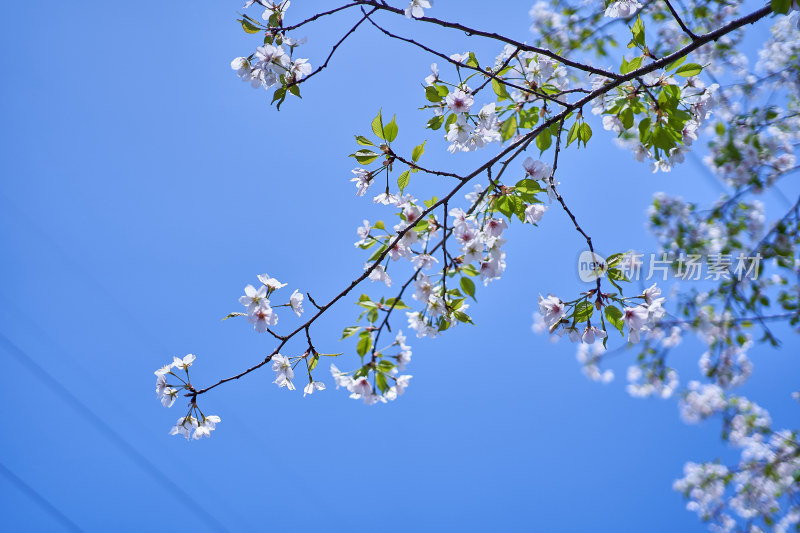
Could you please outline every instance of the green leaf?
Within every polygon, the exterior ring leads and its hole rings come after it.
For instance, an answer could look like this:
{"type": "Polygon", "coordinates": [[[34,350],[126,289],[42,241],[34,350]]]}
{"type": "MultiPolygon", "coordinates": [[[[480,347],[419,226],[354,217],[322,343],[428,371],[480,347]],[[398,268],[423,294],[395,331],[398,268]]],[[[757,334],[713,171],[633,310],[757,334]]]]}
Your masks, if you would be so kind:
{"type": "Polygon", "coordinates": [[[772,0],[771,5],[772,11],[777,14],[787,14],[791,6],[792,0],[772,0]]]}
{"type": "Polygon", "coordinates": [[[683,65],[676,70],[674,74],[686,77],[695,76],[701,73],[703,67],[698,64],[694,63],[690,63],[683,65]]]}
{"type": "Polygon", "coordinates": [[[381,111],[380,109],[378,114],[372,122],[371,125],[373,132],[378,138],[385,140],[385,136],[383,126],[381,111]]]}
{"type": "Polygon", "coordinates": [[[637,15],[637,18],[634,24],[631,28],[631,31],[633,36],[632,43],[641,47],[645,47],[645,28],[644,24],[639,15],[637,15]]]}
{"type": "Polygon", "coordinates": [[[316,354],[320,356],[331,357],[335,357],[339,356],[343,354],[343,352],[341,352],[339,353],[328,354],[324,353],[318,353],[316,354]]]}
{"type": "Polygon", "coordinates": [[[538,123],[539,119],[539,109],[535,107],[529,110],[521,109],[519,112],[520,119],[519,122],[519,127],[523,129],[532,129],[538,123]]]}
{"type": "Polygon", "coordinates": [[[384,360],[379,361],[377,365],[378,370],[381,372],[388,372],[392,370],[395,366],[394,364],[387,360],[383,359],[384,360]]]}
{"type": "Polygon", "coordinates": [[[241,316],[246,316],[246,314],[245,313],[237,312],[232,312],[222,319],[222,321],[224,321],[230,318],[241,316]]]}
{"type": "Polygon", "coordinates": [[[398,132],[398,127],[395,120],[395,115],[392,119],[384,128],[385,138],[386,141],[391,142],[395,140],[397,136],[398,132]]]}
{"type": "Polygon", "coordinates": [[[549,129],[545,129],[537,135],[536,140],[536,146],[543,152],[552,145],[552,137],[551,133],[549,129]]]}
{"type": "Polygon", "coordinates": [[[640,122],[638,127],[640,140],[643,144],[646,143],[650,133],[651,117],[646,117],[640,122]]]}
{"type": "Polygon", "coordinates": [[[475,285],[473,281],[467,277],[461,277],[460,282],[460,286],[463,292],[474,300],[476,300],[475,295],[475,285]]]}
{"type": "Polygon", "coordinates": [[[401,193],[408,186],[410,179],[410,173],[407,169],[406,171],[402,172],[398,178],[397,183],[401,193]]]}
{"type": "Polygon", "coordinates": [[[239,20],[245,32],[252,34],[258,33],[262,30],[252,23],[245,19],[241,19],[239,20]]]}
{"type": "Polygon", "coordinates": [[[513,205],[508,196],[502,196],[495,200],[494,204],[494,208],[506,216],[510,218],[513,213],[513,205]]]}
{"type": "Polygon", "coordinates": [[[359,135],[355,136],[355,137],[358,144],[364,146],[375,146],[375,144],[367,138],[363,136],[357,136],[359,135]]]}
{"type": "Polygon", "coordinates": [[[501,102],[505,100],[510,100],[511,98],[504,84],[499,82],[497,79],[493,78],[492,81],[492,87],[494,91],[498,97],[498,102],[501,102]]]}
{"type": "Polygon", "coordinates": [[[398,300],[395,302],[396,298],[390,298],[386,300],[385,305],[387,307],[392,307],[392,305],[394,309],[407,309],[411,308],[402,301],[403,300],[398,300]]]}
{"type": "Polygon", "coordinates": [[[279,109],[281,105],[285,99],[286,95],[286,89],[282,87],[277,89],[276,89],[273,95],[272,103],[278,101],[277,108],[279,109]]]}
{"type": "Polygon", "coordinates": [[[424,141],[422,144],[418,145],[413,149],[412,154],[412,161],[417,162],[425,150],[425,145],[427,141],[424,141]]]}
{"type": "Polygon", "coordinates": [[[379,389],[384,393],[389,390],[389,386],[386,378],[383,373],[379,372],[376,376],[376,384],[379,389]]]}
{"type": "Polygon", "coordinates": [[[568,147],[572,142],[578,139],[579,127],[579,123],[576,121],[571,127],[568,133],[567,138],[567,142],[566,146],[568,147]]]}
{"type": "Polygon", "coordinates": [[[508,196],[511,208],[512,213],[517,215],[521,219],[519,220],[524,220],[524,213],[525,207],[524,203],[520,197],[516,196],[508,196]]]}
{"type": "Polygon", "coordinates": [[[610,323],[623,334],[624,321],[622,318],[623,315],[621,310],[616,307],[612,305],[606,307],[604,312],[606,320],[610,323]]]}
{"type": "Polygon", "coordinates": [[[623,62],[620,71],[622,74],[626,74],[640,68],[643,60],[643,57],[640,56],[633,59],[629,62],[623,57],[623,62]]]}
{"type": "Polygon", "coordinates": [[[594,306],[592,302],[584,300],[576,305],[573,315],[575,322],[584,322],[588,320],[592,315],[594,310],[594,306]]]}
{"type": "Polygon", "coordinates": [[[438,130],[442,125],[444,121],[444,116],[440,114],[439,116],[435,116],[428,121],[426,127],[434,130],[438,130]]]}
{"type": "Polygon", "coordinates": [[[517,119],[515,115],[513,115],[508,119],[503,122],[500,130],[502,141],[506,141],[510,139],[516,132],[517,126],[517,119]]]}
{"type": "Polygon", "coordinates": [[[685,62],[688,56],[684,56],[680,58],[671,63],[665,67],[665,70],[669,71],[674,69],[676,68],[685,62]]]}
{"type": "Polygon", "coordinates": [[[456,122],[457,118],[456,113],[452,113],[448,115],[444,125],[445,127],[445,131],[449,131],[450,126],[454,123],[456,122]]]}
{"type": "Polygon", "coordinates": [[[429,101],[435,103],[441,102],[443,98],[439,93],[435,86],[425,86],[426,99],[429,101]]]}
{"type": "Polygon", "coordinates": [[[344,328],[342,338],[340,339],[344,339],[349,337],[353,335],[361,329],[361,327],[359,326],[350,326],[344,328]]]}
{"type": "Polygon", "coordinates": [[[386,244],[383,244],[379,249],[374,252],[372,256],[368,259],[368,262],[372,262],[376,260],[385,252],[387,248],[386,244]]]}
{"type": "Polygon", "coordinates": [[[474,324],[470,316],[465,313],[461,311],[454,311],[454,317],[459,321],[465,323],[469,323],[474,324]]]}
{"type": "Polygon", "coordinates": [[[316,367],[319,361],[319,354],[315,354],[309,363],[309,367],[308,368],[309,372],[314,370],[316,367]]]}
{"type": "Polygon", "coordinates": [[[631,128],[634,123],[634,117],[632,109],[627,107],[618,115],[621,121],[623,126],[626,130],[631,128]]]}
{"type": "Polygon", "coordinates": [[[621,270],[617,268],[609,268],[607,271],[607,275],[610,280],[617,281],[629,281],[621,270]]]}
{"type": "Polygon", "coordinates": [[[469,264],[461,268],[461,272],[468,275],[468,276],[475,277],[479,275],[479,272],[475,266],[471,264],[469,264]]]}
{"type": "Polygon", "coordinates": [[[359,150],[353,154],[350,154],[350,156],[355,158],[359,163],[364,164],[368,164],[372,162],[379,157],[379,154],[367,149],[359,150]]]}
{"type": "Polygon", "coordinates": [[[592,131],[588,123],[583,122],[579,129],[578,136],[580,141],[583,141],[585,147],[587,143],[590,139],[592,135],[592,131]]]}
{"type": "Polygon", "coordinates": [[[372,337],[369,331],[362,331],[359,336],[359,340],[357,344],[357,353],[362,357],[369,352],[372,347],[372,337]]]}
{"type": "Polygon", "coordinates": [[[479,63],[474,53],[473,52],[469,52],[469,57],[467,61],[466,60],[466,65],[475,68],[479,68],[479,63]]]}
{"type": "Polygon", "coordinates": [[[667,151],[676,145],[675,140],[666,128],[662,127],[661,125],[657,125],[653,130],[651,137],[652,137],[652,142],[655,147],[667,151]]]}
{"type": "Polygon", "coordinates": [[[606,258],[606,264],[608,268],[614,267],[620,263],[627,254],[628,253],[616,253],[606,258]]]}
{"type": "Polygon", "coordinates": [[[538,181],[530,179],[523,179],[516,184],[514,188],[518,191],[524,194],[534,194],[546,190],[542,188],[538,181]]]}

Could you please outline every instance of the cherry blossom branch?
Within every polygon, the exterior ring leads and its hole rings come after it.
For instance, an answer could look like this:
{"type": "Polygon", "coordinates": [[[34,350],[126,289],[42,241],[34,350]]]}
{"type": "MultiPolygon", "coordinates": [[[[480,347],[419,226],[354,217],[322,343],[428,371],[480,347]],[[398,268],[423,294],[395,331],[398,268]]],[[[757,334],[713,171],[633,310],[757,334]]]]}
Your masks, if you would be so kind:
{"type": "MultiPolygon", "coordinates": [[[[458,23],[454,23],[431,17],[424,16],[414,20],[431,23],[443,27],[460,30],[470,36],[475,35],[499,41],[516,47],[520,50],[534,52],[558,61],[563,64],[589,73],[600,75],[614,79],[620,75],[567,59],[549,50],[525,44],[496,33],[483,31],[468,27],[458,23]]],[[[390,12],[396,14],[405,15],[404,10],[392,7],[384,3],[379,2],[375,0],[356,0],[358,3],[371,6],[381,10],[390,12]]]]}
{"type": "MultiPolygon", "coordinates": [[[[493,79],[504,85],[539,97],[547,99],[560,104],[558,100],[552,96],[547,94],[541,93],[529,88],[522,87],[497,76],[490,70],[484,70],[479,67],[475,67],[455,60],[448,56],[412,39],[400,36],[390,32],[378,24],[368,17],[369,22],[379,30],[389,37],[414,45],[426,51],[431,54],[443,59],[459,68],[464,68],[475,71],[488,77],[481,86],[471,92],[475,95],[493,79]]],[[[519,48],[516,50],[497,71],[502,71],[519,51],[519,48]]]]}
{"type": "MultiPolygon", "coordinates": [[[[504,168],[535,139],[537,135],[554,124],[559,123],[561,128],[568,114],[624,83],[660,68],[671,62],[688,54],[701,46],[743,26],[757,21],[771,13],[771,8],[766,6],[699,37],[691,43],[675,52],[625,75],[621,76],[603,71],[596,72],[612,80],[572,104],[566,104],[563,110],[548,119],[514,143],[510,145],[472,172],[462,178],[445,197],[434,203],[420,214],[420,220],[446,203],[471,180],[489,170],[505,157],[511,154],[510,158],[503,163],[504,168]]],[[[261,362],[233,376],[222,379],[207,387],[190,393],[193,399],[229,381],[236,380],[264,366],[296,335],[302,331],[308,332],[308,328],[333,305],[348,294],[358,285],[385,259],[389,252],[414,225],[409,225],[397,233],[389,245],[367,269],[327,303],[321,306],[313,304],[319,309],[311,318],[287,335],[283,336],[278,346],[261,362]]],[[[497,34],[484,34],[456,24],[446,23],[437,19],[422,18],[421,20],[490,37],[497,34]]],[[[375,2],[361,1],[359,3],[398,13],[404,12],[375,2]]],[[[538,49],[513,41],[508,44],[519,45],[520,49],[538,52],[538,49]]],[[[591,250],[590,239],[571,216],[576,227],[586,238],[591,250]]],[[[334,49],[364,21],[363,17],[356,26],[350,30],[334,49]]],[[[542,51],[544,55],[561,60],[559,56],[548,51],[542,51]]],[[[557,141],[557,153],[560,149],[560,134],[557,141]]],[[[564,202],[561,206],[570,213],[564,202]]]]}

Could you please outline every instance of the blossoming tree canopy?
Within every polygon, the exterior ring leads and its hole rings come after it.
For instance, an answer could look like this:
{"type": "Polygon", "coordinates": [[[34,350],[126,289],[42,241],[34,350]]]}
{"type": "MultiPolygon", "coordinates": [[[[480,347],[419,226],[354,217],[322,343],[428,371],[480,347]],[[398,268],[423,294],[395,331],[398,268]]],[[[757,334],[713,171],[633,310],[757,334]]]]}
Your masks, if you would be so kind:
{"type": "Polygon", "coordinates": [[[588,289],[573,296],[555,295],[542,286],[533,330],[574,341],[584,374],[595,382],[610,383],[615,374],[602,366],[609,349],[633,351],[626,390],[635,397],[680,395],[680,416],[691,424],[717,415],[723,419],[723,438],[742,452],[738,464],[686,463],[685,476],[673,485],[689,499],[687,507],[720,531],[786,531],[800,524],[800,446],[796,430],[773,428],[768,411],[733,391],[753,373],[748,351],[756,343],[780,345],[771,325],[782,322],[796,332],[800,318],[800,261],[797,254],[800,219],[800,199],[791,200],[784,212],[768,214],[756,196],[796,176],[796,148],[800,142],[800,15],[796,1],[780,0],[750,6],[729,0],[565,2],[538,2],[530,9],[532,42],[460,24],[431,0],[413,0],[403,7],[372,0],[353,0],[303,20],[290,21],[290,1],[248,0],[238,21],[254,41],[254,49],[230,62],[235,74],[254,89],[265,89],[277,110],[325,69],[344,41],[363,27],[372,26],[384,37],[427,52],[433,63],[420,66],[419,106],[426,115],[415,135],[427,129],[442,138],[452,159],[464,152],[485,152],[482,162],[465,174],[426,165],[424,139],[408,152],[395,147],[401,131],[396,117],[385,109],[353,132],[353,175],[341,177],[343,188],[349,179],[357,194],[385,207],[387,220],[365,221],[355,230],[365,262],[331,299],[321,302],[297,288],[304,280],[280,281],[265,272],[245,281],[238,308],[224,318],[247,320],[266,340],[268,355],[238,374],[199,388],[189,378],[195,355],[177,358],[157,371],[156,392],[165,408],[186,397],[189,408],[169,432],[194,439],[210,436],[221,417],[204,413],[198,403],[209,391],[268,366],[278,387],[311,395],[333,385],[369,405],[397,400],[409,387],[412,351],[406,334],[431,338],[474,324],[469,312],[481,291],[506,271],[505,231],[516,223],[535,231],[550,209],[562,209],[586,245],[577,272],[588,289]],[[581,147],[611,141],[655,173],[678,172],[689,151],[697,151],[725,190],[710,207],[656,192],[646,220],[660,247],[650,255],[625,249],[604,258],[595,250],[596,236],[560,192],[559,158],[586,158],[581,147]],[[386,28],[385,21],[400,16],[445,32],[453,30],[493,43],[497,55],[483,58],[471,51],[440,50],[386,28]],[[338,353],[321,353],[334,339],[315,340],[311,326],[342,299],[356,303],[356,316],[343,320],[342,340],[351,338],[338,353]],[[298,29],[350,17],[350,22],[326,57],[304,58],[298,29]],[[701,378],[682,387],[669,358],[686,335],[695,335],[707,348],[698,361],[701,378]],[[414,183],[427,174],[447,184],[433,197],[417,198],[414,183]],[[769,36],[755,53],[742,45],[750,27],[769,27],[769,36]],[[293,329],[280,330],[279,316],[293,312],[303,322],[293,329]],[[678,288],[667,298],[659,287],[669,276],[678,288]]]}

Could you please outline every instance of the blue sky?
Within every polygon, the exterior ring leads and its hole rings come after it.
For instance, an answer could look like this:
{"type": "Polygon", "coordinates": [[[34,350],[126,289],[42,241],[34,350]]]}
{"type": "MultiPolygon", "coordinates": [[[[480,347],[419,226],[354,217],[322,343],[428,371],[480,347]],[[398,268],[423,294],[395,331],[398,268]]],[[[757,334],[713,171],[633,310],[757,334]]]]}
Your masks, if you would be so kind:
{"type": "MultiPolygon", "coordinates": [[[[260,361],[274,346],[242,321],[219,321],[238,306],[241,289],[263,271],[326,301],[360,273],[365,255],[352,246],[361,219],[388,219],[392,212],[355,195],[351,182],[353,135],[366,133],[377,110],[398,115],[399,146],[408,149],[428,138],[425,165],[459,171],[472,168],[485,153],[449,156],[439,135],[424,129],[422,82],[432,59],[366,29],[345,43],[326,71],[302,86],[303,100],[290,99],[278,113],[263,93],[240,83],[229,67],[231,58],[250,53],[257,43],[236,24],[239,1],[105,3],[41,1],[8,5],[0,44],[2,132],[0,158],[0,273],[0,420],[0,529],[8,531],[140,531],[154,525],[213,531],[349,530],[376,526],[385,531],[422,530],[705,531],[671,487],[685,461],[735,457],[719,442],[717,423],[686,427],[679,419],[675,401],[634,400],[624,390],[624,371],[632,356],[619,355],[610,363],[618,378],[605,388],[584,379],[569,344],[551,344],[529,330],[538,292],[574,295],[584,287],[572,272],[583,242],[562,212],[552,208],[538,229],[514,225],[509,232],[507,275],[479,292],[473,315],[478,327],[460,327],[437,340],[413,341],[412,384],[400,401],[368,408],[332,388],[306,399],[270,384],[275,375],[268,368],[205,395],[200,407],[223,418],[212,438],[192,443],[167,435],[181,408],[164,409],[153,395],[154,370],[176,355],[197,354],[192,380],[205,385],[260,361]]],[[[694,160],[670,175],[655,175],[612,146],[610,136],[597,127],[587,150],[572,151],[559,164],[562,193],[602,253],[654,246],[644,227],[646,205],[656,189],[709,200],[718,189],[694,160]]],[[[777,427],[796,426],[797,408],[788,398],[798,372],[797,342],[790,338],[781,350],[754,350],[755,374],[742,392],[771,410],[777,427]]],[[[528,39],[527,4],[459,2],[457,10],[437,1],[437,15],[528,39]]],[[[337,363],[342,369],[356,366],[353,342],[338,342],[342,328],[355,322],[357,293],[343,301],[311,330],[320,351],[346,351],[337,363]]],[[[451,53],[473,50],[482,58],[493,58],[498,48],[455,32],[442,34],[405,20],[383,17],[388,25],[451,53]]],[[[356,15],[345,14],[308,27],[309,42],[300,53],[317,66],[356,15]]],[[[701,346],[688,342],[674,355],[683,382],[696,377],[701,346]]],[[[422,197],[444,185],[415,174],[410,191],[422,197]]],[[[291,21],[334,3],[295,1],[291,21]]],[[[283,313],[281,329],[300,323],[283,313]]],[[[378,286],[364,286],[361,291],[380,295],[378,286]]]]}

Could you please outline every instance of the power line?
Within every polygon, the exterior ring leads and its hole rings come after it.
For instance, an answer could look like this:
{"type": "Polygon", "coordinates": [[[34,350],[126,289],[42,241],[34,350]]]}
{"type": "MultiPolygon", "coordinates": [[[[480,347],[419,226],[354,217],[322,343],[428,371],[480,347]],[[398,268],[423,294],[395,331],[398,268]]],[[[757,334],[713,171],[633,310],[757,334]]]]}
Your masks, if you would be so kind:
{"type": "Polygon", "coordinates": [[[224,525],[207,511],[204,507],[182,488],[163,474],[155,465],[139,452],[64,386],[9,339],[0,332],[0,344],[13,357],[35,375],[49,388],[59,396],[92,425],[103,434],[138,466],[142,470],[149,475],[160,485],[164,486],[193,514],[200,516],[213,529],[219,531],[229,531],[224,525]]]}
{"type": "Polygon", "coordinates": [[[48,514],[58,522],[66,529],[74,532],[83,533],[84,531],[60,511],[42,495],[15,474],[0,461],[0,474],[4,477],[21,492],[26,495],[48,514]]]}

